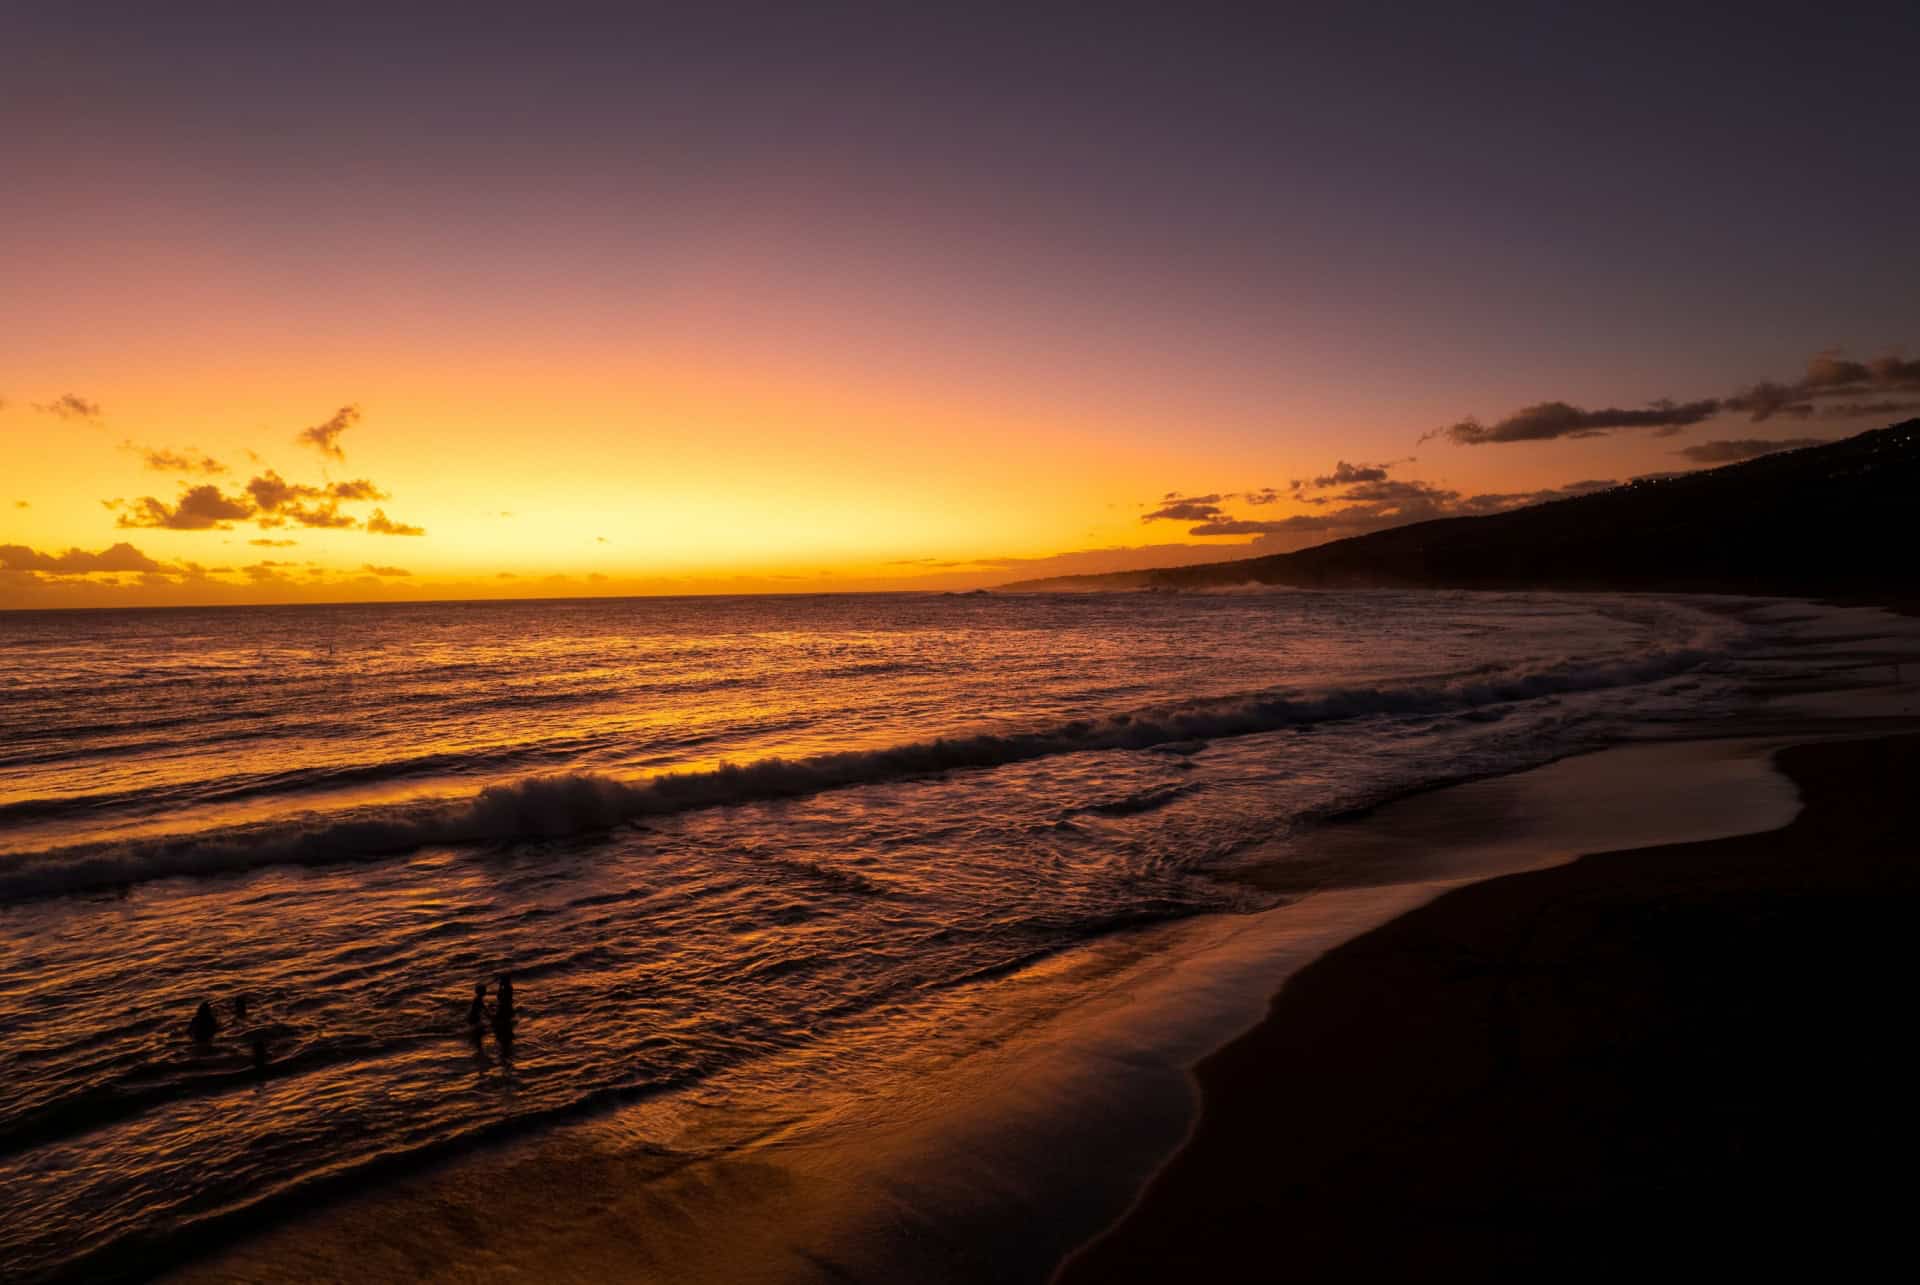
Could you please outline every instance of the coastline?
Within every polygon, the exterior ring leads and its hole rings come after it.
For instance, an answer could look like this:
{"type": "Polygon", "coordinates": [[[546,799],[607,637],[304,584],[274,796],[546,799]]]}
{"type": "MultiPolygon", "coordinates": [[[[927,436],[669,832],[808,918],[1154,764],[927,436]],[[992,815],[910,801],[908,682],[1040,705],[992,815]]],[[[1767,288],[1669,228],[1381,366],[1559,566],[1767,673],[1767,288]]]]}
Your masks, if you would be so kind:
{"type": "Polygon", "coordinates": [[[789,1116],[742,1121],[667,1097],[496,1147],[346,1196],[178,1267],[168,1280],[443,1279],[525,1274],[543,1279],[1045,1281],[1066,1256],[1114,1221],[1186,1137],[1200,1106],[1189,1068],[1260,1021],[1276,981],[1440,894],[1508,870],[1551,864],[1602,847],[1784,824],[1798,803],[1766,759],[1773,741],[1741,739],[1631,744],[1410,796],[1314,833],[1332,860],[1369,871],[1350,887],[1300,890],[1289,904],[1250,916],[1207,917],[1115,938],[985,989],[956,1009],[955,1022],[985,1019],[1002,1032],[963,1058],[930,1058],[900,1067],[888,1102],[811,1103],[812,1123],[789,1116]]]}
{"type": "Polygon", "coordinates": [[[1066,1261],[1057,1281],[1164,1280],[1181,1270],[1223,1279],[1592,1271],[1646,1263],[1864,1265],[1890,1246],[1906,1185],[1875,1181],[1920,1133],[1900,1023],[1919,973],[1902,948],[1920,895],[1920,869],[1908,860],[1920,814],[1909,787],[1920,775],[1920,734],[1794,744],[1776,757],[1805,803],[1788,825],[1736,837],[1596,853],[1562,865],[1468,883],[1334,949],[1287,979],[1258,1026],[1197,1064],[1202,1111],[1186,1142],[1117,1225],[1066,1261]]]}
{"type": "MultiPolygon", "coordinates": [[[[1044,1281],[1113,1226],[1178,1157],[1206,1109],[1191,1069],[1259,1028],[1278,984],[1444,894],[1593,853],[1693,842],[1787,826],[1800,799],[1770,762],[1777,748],[1824,737],[1863,736],[1914,726],[1914,686],[1868,686],[1895,655],[1870,648],[1772,691],[1773,716],[1742,720],[1721,739],[1649,739],[1402,796],[1377,808],[1309,828],[1291,852],[1284,840],[1231,874],[1288,898],[1271,911],[1193,919],[1114,935],[953,995],[942,1019],[906,1037],[924,1047],[890,1058],[884,1094],[843,1094],[818,1067],[775,1068],[797,1090],[772,1099],[719,1081],[692,1095],[677,1092],[338,1193],[285,1220],[217,1232],[167,1276],[174,1281],[493,1278],[820,1281],[1044,1281]]],[[[1837,614],[1822,626],[1837,642],[1852,642],[1857,623],[1837,614]]],[[[1210,1265],[1233,1277],[1230,1259],[1210,1265]]]]}

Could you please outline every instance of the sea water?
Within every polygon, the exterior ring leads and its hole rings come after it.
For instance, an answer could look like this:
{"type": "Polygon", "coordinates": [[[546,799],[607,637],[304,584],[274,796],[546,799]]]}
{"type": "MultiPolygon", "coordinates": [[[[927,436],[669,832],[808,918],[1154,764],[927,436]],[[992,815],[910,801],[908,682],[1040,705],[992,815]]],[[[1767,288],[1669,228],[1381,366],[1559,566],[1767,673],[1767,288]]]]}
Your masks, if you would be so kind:
{"type": "Polygon", "coordinates": [[[81,1274],[177,1257],[207,1239],[421,1159],[624,1103],[724,1084],[731,1106],[759,1095],[791,1115],[827,1083],[844,1096],[938,1035],[948,1060],[969,1055],[954,1002],[1153,924],[1255,912],[1343,877],[1303,858],[1298,880],[1235,877],[1249,855],[1327,819],[1445,781],[1505,772],[1640,735],[1703,733],[1816,662],[1792,611],[1742,600],[1593,595],[1267,592],[1222,594],[793,596],[0,614],[0,1267],[9,1275],[81,1274]],[[475,983],[512,974],[519,1018],[506,1039],[465,1019],[475,983]],[[185,1024],[203,999],[222,1023],[214,1040],[195,1044],[185,1024]]]}

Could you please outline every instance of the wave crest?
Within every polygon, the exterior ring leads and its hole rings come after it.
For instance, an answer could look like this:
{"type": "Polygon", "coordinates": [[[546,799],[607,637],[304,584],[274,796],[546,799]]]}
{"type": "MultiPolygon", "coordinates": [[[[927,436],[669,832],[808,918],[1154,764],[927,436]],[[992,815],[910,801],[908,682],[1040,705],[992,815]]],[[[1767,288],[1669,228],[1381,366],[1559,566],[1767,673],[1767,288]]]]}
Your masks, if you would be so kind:
{"type": "Polygon", "coordinates": [[[730,804],[771,801],[851,786],[911,779],[957,769],[989,768],[1076,752],[1151,749],[1362,717],[1442,714],[1555,695],[1645,684],[1695,668],[1719,654],[1706,646],[1687,646],[1611,663],[1564,662],[1535,669],[1381,688],[1353,687],[1312,694],[1278,690],[1075,720],[1032,731],[990,732],[793,759],[775,758],[631,780],[592,773],[542,774],[488,786],[468,799],[405,804],[354,814],[307,815],[283,821],[191,835],[59,848],[21,855],[0,866],[0,903],[113,888],[167,877],[215,875],[283,864],[315,866],[387,857],[425,846],[561,837],[602,831],[649,817],[730,804]]]}

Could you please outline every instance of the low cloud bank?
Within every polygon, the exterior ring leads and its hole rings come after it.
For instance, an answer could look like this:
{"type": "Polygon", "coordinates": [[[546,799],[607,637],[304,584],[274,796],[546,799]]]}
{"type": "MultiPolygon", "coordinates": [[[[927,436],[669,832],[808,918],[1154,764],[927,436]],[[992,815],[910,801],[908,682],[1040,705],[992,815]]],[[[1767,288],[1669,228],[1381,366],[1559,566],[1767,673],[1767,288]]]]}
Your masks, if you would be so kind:
{"type": "Polygon", "coordinates": [[[1763,381],[1726,396],[1683,401],[1661,399],[1641,408],[1586,409],[1559,399],[1525,407],[1489,425],[1470,417],[1423,434],[1421,441],[1438,438],[1469,446],[1590,437],[1622,430],[1650,430],[1655,436],[1669,436],[1723,414],[1745,414],[1754,423],[1775,418],[1838,420],[1902,414],[1920,409],[1920,398],[1888,394],[1920,394],[1920,361],[1891,356],[1861,362],[1828,351],[1812,358],[1800,379],[1780,382],[1763,381]]]}

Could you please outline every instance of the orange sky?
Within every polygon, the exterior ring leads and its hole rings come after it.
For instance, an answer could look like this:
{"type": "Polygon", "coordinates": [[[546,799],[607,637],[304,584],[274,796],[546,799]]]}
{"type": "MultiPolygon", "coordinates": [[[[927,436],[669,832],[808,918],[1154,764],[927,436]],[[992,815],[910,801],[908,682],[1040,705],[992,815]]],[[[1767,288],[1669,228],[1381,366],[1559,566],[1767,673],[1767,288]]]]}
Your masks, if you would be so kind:
{"type": "Polygon", "coordinates": [[[1391,464],[1391,475],[1472,493],[1518,492],[1677,467],[1676,440],[1637,433],[1480,448],[1417,440],[1450,410],[1406,411],[1361,423],[1309,385],[1261,411],[1181,399],[1180,388],[1090,387],[1041,368],[1023,382],[976,371],[952,382],[895,370],[867,371],[834,344],[747,335],[703,351],[680,335],[534,336],[507,346],[479,334],[446,333],[430,343],[340,341],[314,361],[314,345],[240,327],[200,333],[116,336],[111,354],[80,344],[13,367],[0,420],[10,465],[0,507],[0,543],[47,557],[128,543],[162,568],[146,574],[18,565],[0,576],[0,607],[414,597],[975,587],[1029,575],[1181,562],[1297,547],[1325,536],[1191,538],[1189,523],[1141,520],[1163,494],[1280,489],[1274,503],[1221,502],[1231,516],[1271,520],[1325,509],[1287,484],[1327,473],[1337,461],[1391,464]],[[145,496],[171,507],[189,486],[213,485],[233,499],[266,473],[311,488],[364,479],[388,498],[335,504],[351,529],[310,528],[263,512],[193,531],[131,525],[145,496]],[[347,404],[359,409],[334,458],[297,439],[347,404]],[[220,472],[149,462],[153,452],[214,460],[220,472]],[[374,511],[419,535],[368,531],[374,511]],[[98,410],[59,408],[65,393],[98,410]]]}
{"type": "MultiPolygon", "coordinates": [[[[1183,413],[1175,396],[1155,405],[1037,383],[991,396],[808,364],[804,350],[785,363],[753,353],[680,354],[640,338],[604,349],[336,352],[317,364],[238,331],[220,337],[225,361],[206,366],[150,340],[103,378],[101,353],[15,368],[0,421],[11,466],[0,502],[0,541],[47,553],[100,550],[123,540],[166,565],[228,569],[137,583],[131,574],[15,577],[0,587],[2,606],[574,592],[719,592],[985,585],[1030,572],[1007,563],[938,567],[967,559],[1031,559],[1083,550],[1186,543],[1192,553],[1118,554],[1080,569],[1202,558],[1245,539],[1190,540],[1181,524],[1142,523],[1143,504],[1168,492],[1275,486],[1329,469],[1337,457],[1400,459],[1412,454],[1419,421],[1391,430],[1183,413]],[[207,530],[125,529],[126,504],[150,496],[171,506],[186,486],[212,484],[231,497],[267,470],[306,486],[366,478],[391,499],[338,506],[363,524],[376,508],[420,536],[229,521],[207,530]],[[362,409],[334,460],[295,438],[347,403],[362,409]],[[224,473],[150,467],[148,452],[211,456],[224,473]],[[68,391],[101,409],[96,416],[42,411],[68,391]],[[366,580],[367,565],[408,571],[366,580]]],[[[1475,489],[1530,487],[1659,464],[1654,453],[1627,462],[1618,442],[1559,444],[1552,460],[1475,459],[1484,452],[1429,445],[1411,474],[1475,489]]],[[[1309,511],[1284,499],[1255,516],[1309,511]]]]}

